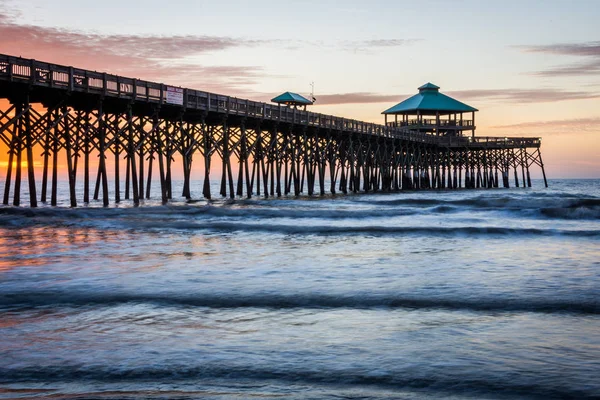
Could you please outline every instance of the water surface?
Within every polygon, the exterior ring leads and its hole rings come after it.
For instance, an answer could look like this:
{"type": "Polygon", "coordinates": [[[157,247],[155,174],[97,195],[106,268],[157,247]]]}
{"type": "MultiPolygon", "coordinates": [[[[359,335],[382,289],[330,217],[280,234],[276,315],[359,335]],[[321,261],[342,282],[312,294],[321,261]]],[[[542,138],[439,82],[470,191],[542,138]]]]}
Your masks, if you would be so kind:
{"type": "Polygon", "coordinates": [[[151,201],[136,209],[126,201],[118,207],[102,208],[96,204],[76,209],[43,206],[38,209],[0,207],[0,398],[292,398],[309,399],[400,398],[592,398],[600,395],[600,242],[600,181],[550,181],[551,188],[509,189],[407,192],[315,198],[186,202],[177,200],[166,206],[151,201]]]}

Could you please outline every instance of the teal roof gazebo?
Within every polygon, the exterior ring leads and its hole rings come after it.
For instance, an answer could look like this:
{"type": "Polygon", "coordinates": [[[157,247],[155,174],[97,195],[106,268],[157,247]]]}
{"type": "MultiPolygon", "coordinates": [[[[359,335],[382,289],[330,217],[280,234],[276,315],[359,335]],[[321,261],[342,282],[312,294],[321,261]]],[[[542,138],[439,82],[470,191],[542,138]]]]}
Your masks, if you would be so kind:
{"type": "Polygon", "coordinates": [[[306,98],[296,93],[290,92],[286,92],[270,100],[278,104],[284,104],[284,105],[297,107],[303,105],[305,110],[307,105],[312,105],[313,102],[306,98]]]}
{"type": "Polygon", "coordinates": [[[419,93],[382,112],[385,116],[385,121],[388,126],[402,127],[414,130],[438,135],[455,136],[462,136],[463,131],[471,131],[474,136],[475,128],[475,113],[477,109],[439,92],[440,87],[431,83],[427,83],[418,88],[419,93]],[[395,121],[388,123],[388,115],[395,115],[395,121]],[[463,113],[471,113],[471,119],[463,119],[463,113]],[[401,116],[400,122],[397,116],[401,116]]]}

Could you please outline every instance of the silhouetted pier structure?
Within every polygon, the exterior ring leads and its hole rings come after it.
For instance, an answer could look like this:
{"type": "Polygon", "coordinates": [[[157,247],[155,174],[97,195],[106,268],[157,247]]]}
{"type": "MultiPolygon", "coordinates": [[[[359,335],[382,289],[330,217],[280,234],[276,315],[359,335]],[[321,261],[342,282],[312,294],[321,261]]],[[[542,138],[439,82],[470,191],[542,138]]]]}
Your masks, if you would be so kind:
{"type": "Polygon", "coordinates": [[[134,204],[150,196],[150,186],[158,164],[162,201],[166,203],[174,196],[172,175],[174,159],[181,159],[184,179],[182,197],[191,198],[192,162],[199,160],[204,166],[203,196],[211,199],[210,172],[216,157],[221,166],[220,195],[232,197],[271,196],[336,193],[448,188],[508,187],[512,174],[515,186],[531,186],[530,166],[540,165],[547,187],[538,138],[475,137],[475,124],[453,114],[436,113],[435,119],[425,119],[419,111],[412,120],[407,117],[382,125],[315,113],[290,107],[259,102],[4,55],[0,55],[0,98],[8,99],[8,106],[0,110],[0,138],[8,148],[7,165],[3,203],[15,205],[21,205],[22,170],[26,169],[31,207],[37,206],[38,200],[57,205],[58,158],[66,158],[71,207],[101,197],[104,205],[109,205],[109,156],[113,159],[114,202],[132,198],[134,204]],[[35,181],[34,152],[41,153],[42,177],[39,193],[35,181]],[[83,197],[77,199],[76,179],[83,179],[83,197]],[[91,172],[90,159],[94,156],[100,157],[97,169],[91,172]],[[468,129],[474,134],[466,137],[461,134],[468,129]]]}

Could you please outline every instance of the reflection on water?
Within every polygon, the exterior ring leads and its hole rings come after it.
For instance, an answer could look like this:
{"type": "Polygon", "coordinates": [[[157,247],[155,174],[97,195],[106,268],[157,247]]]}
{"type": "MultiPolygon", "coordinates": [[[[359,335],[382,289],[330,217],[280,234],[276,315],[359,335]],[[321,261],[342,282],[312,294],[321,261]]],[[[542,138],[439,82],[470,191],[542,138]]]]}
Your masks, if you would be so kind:
{"type": "Polygon", "coordinates": [[[517,190],[404,193],[385,195],[344,196],[339,198],[198,203],[134,208],[42,209],[32,210],[0,207],[0,397],[203,398],[262,397],[311,398],[592,398],[600,392],[600,339],[600,184],[588,193],[578,193],[579,186],[553,184],[553,190],[517,190]]]}

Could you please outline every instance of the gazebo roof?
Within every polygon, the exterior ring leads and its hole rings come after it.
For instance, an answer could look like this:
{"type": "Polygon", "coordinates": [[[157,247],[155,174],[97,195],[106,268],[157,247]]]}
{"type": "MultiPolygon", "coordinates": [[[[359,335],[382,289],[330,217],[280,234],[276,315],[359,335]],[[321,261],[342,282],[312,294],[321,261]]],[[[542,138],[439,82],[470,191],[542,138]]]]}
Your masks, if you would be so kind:
{"type": "Polygon", "coordinates": [[[474,112],[479,110],[443,94],[439,92],[439,87],[431,83],[427,83],[418,88],[419,93],[386,110],[381,114],[413,114],[419,111],[423,111],[427,113],[438,112],[449,113],[474,112]]]}
{"type": "Polygon", "coordinates": [[[281,104],[292,105],[310,105],[314,103],[300,95],[296,93],[286,92],[270,100],[273,102],[281,104]]]}

